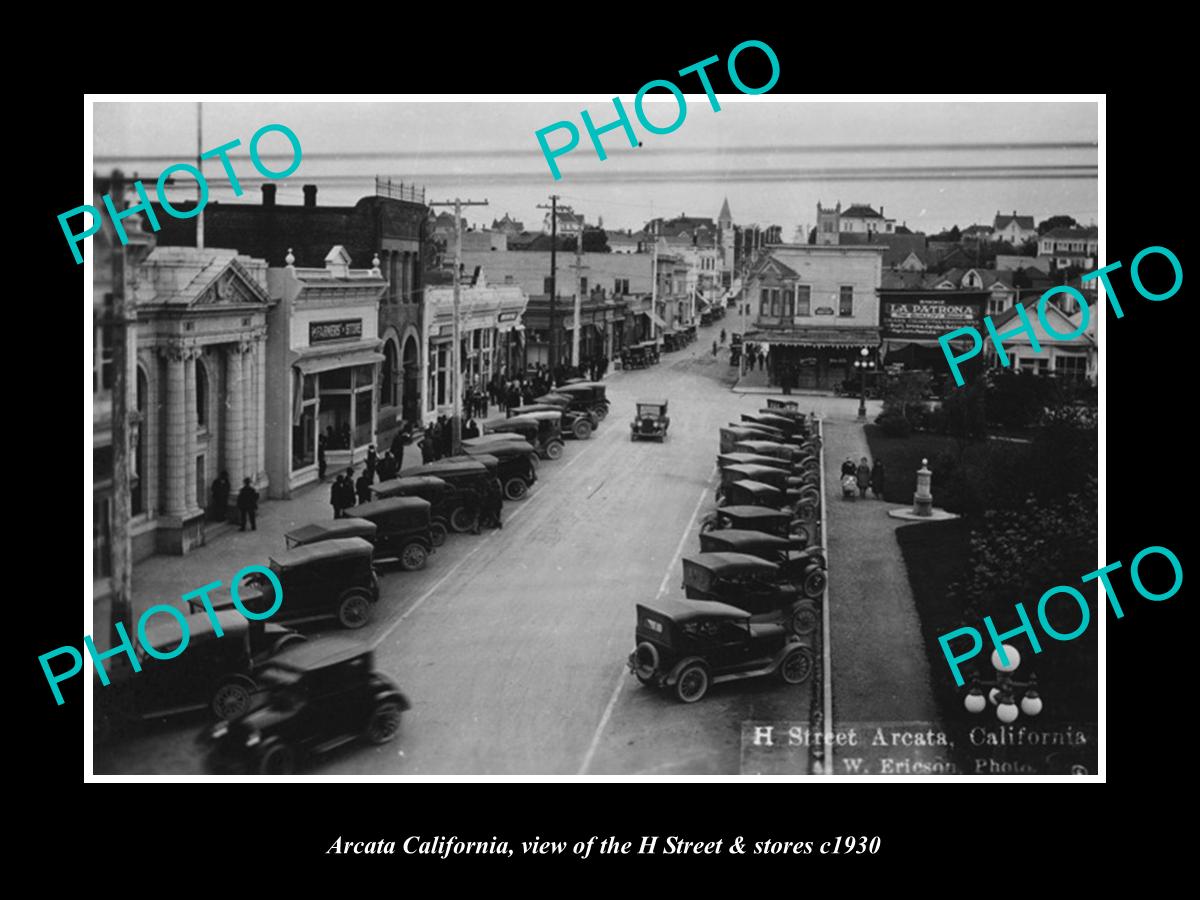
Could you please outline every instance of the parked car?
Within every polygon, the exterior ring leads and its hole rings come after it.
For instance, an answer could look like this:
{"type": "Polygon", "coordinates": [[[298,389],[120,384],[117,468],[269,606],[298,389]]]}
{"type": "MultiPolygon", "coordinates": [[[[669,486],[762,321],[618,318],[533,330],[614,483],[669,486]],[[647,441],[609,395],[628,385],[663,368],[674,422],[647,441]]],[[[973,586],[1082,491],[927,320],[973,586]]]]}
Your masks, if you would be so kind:
{"type": "Polygon", "coordinates": [[[563,455],[563,440],[561,430],[561,414],[542,412],[502,419],[493,419],[482,423],[486,434],[507,432],[520,434],[534,446],[539,456],[545,459],[556,460],[563,455]]]}
{"type": "Polygon", "coordinates": [[[768,466],[780,469],[786,472],[792,472],[794,468],[790,461],[774,457],[757,454],[738,452],[720,453],[717,458],[718,467],[722,469],[734,465],[751,465],[768,466]]]}
{"type": "Polygon", "coordinates": [[[413,496],[401,496],[370,501],[351,508],[346,512],[352,517],[368,520],[376,524],[377,533],[373,541],[376,562],[382,559],[397,559],[404,570],[415,571],[425,567],[429,554],[433,552],[433,540],[431,528],[431,504],[427,500],[413,496]]]}
{"type": "Polygon", "coordinates": [[[494,477],[485,464],[474,458],[467,459],[461,457],[457,459],[444,459],[400,471],[400,477],[426,476],[430,475],[441,478],[458,492],[457,504],[450,514],[449,525],[454,532],[463,533],[474,529],[485,496],[494,477]]]}
{"type": "Polygon", "coordinates": [[[462,442],[464,453],[468,456],[479,458],[487,456],[497,459],[495,474],[501,484],[503,495],[510,500],[521,500],[527,497],[530,489],[537,480],[536,467],[537,456],[533,446],[523,440],[511,440],[475,445],[472,440],[462,442]]]}
{"type": "Polygon", "coordinates": [[[672,688],[677,698],[684,703],[697,702],[705,696],[711,685],[732,680],[778,674],[785,683],[799,685],[809,679],[815,667],[813,652],[778,624],[752,621],[750,613],[725,603],[662,600],[652,605],[637,604],[636,647],[626,664],[642,684],[653,688],[672,688]]]}
{"type": "MultiPolygon", "coordinates": [[[[818,627],[820,619],[815,599],[804,594],[802,588],[788,580],[779,565],[746,553],[721,551],[700,553],[683,559],[683,585],[687,599],[723,602],[744,610],[758,621],[777,622],[788,626],[797,635],[811,634],[818,627]]],[[[700,537],[704,546],[712,546],[721,535],[729,534],[728,530],[702,533],[700,537]]]]}
{"type": "Polygon", "coordinates": [[[790,474],[786,471],[776,467],[748,464],[750,465],[732,465],[721,469],[720,474],[721,481],[718,486],[718,496],[724,487],[736,481],[749,480],[768,484],[781,490],[787,490],[790,474]]]}
{"type": "Polygon", "coordinates": [[[797,411],[783,410],[768,408],[759,408],[758,417],[762,419],[764,424],[771,425],[782,429],[793,436],[807,437],[810,432],[807,416],[797,411]]]}
{"type": "Polygon", "coordinates": [[[668,400],[639,400],[636,405],[636,411],[634,419],[630,424],[631,432],[631,441],[642,439],[656,439],[664,443],[667,436],[670,423],[668,412],[668,400]]]}
{"type": "Polygon", "coordinates": [[[583,382],[559,385],[554,391],[568,396],[573,399],[572,409],[589,410],[593,412],[601,422],[607,416],[610,404],[606,396],[606,385],[598,382],[583,382]]]}
{"type": "Polygon", "coordinates": [[[721,529],[700,534],[700,550],[705,553],[732,553],[753,556],[778,566],[778,583],[796,584],[805,596],[814,599],[820,598],[826,585],[826,555],[823,547],[808,545],[806,540],[745,529],[721,529]]]}
{"type": "Polygon", "coordinates": [[[793,532],[794,517],[791,513],[762,506],[724,506],[702,519],[700,528],[701,532],[725,529],[738,529],[763,532],[783,537],[794,537],[802,544],[807,545],[809,538],[808,532],[793,532]]]}
{"type": "Polygon", "coordinates": [[[278,655],[260,671],[260,680],[270,691],[265,701],[236,722],[218,724],[202,735],[209,746],[206,760],[209,771],[277,775],[288,774],[312,758],[360,738],[377,745],[392,741],[399,732],[403,713],[412,706],[395,681],[374,669],[372,650],[363,644],[343,638],[323,638],[278,655]]]}
{"type": "Polygon", "coordinates": [[[418,497],[430,503],[430,532],[432,547],[437,548],[444,544],[451,527],[450,523],[455,511],[465,503],[463,492],[441,478],[431,475],[395,477],[370,486],[373,500],[382,500],[397,497],[418,497]]]}
{"type": "Polygon", "coordinates": [[[794,444],[751,438],[738,440],[730,449],[736,452],[747,452],[762,455],[774,456],[789,462],[800,462],[808,453],[794,444]]]}
{"type": "Polygon", "coordinates": [[[747,479],[742,479],[723,486],[722,499],[718,502],[723,506],[732,506],[749,505],[764,506],[777,510],[784,510],[788,503],[788,497],[786,491],[764,483],[747,479]]]}
{"type": "Polygon", "coordinates": [[[506,411],[509,417],[541,412],[558,412],[561,416],[561,429],[564,436],[582,440],[590,438],[600,420],[591,410],[574,410],[570,408],[571,399],[565,395],[551,393],[538,402],[510,408],[506,411]]]}
{"type": "Polygon", "coordinates": [[[378,530],[374,522],[369,522],[365,519],[332,519],[327,522],[314,522],[310,525],[302,525],[298,528],[294,528],[282,537],[289,550],[326,541],[332,541],[340,538],[359,537],[374,543],[375,535],[378,530]]]}
{"type": "MultiPolygon", "coordinates": [[[[369,621],[372,605],[379,600],[379,582],[372,564],[374,548],[367,540],[355,537],[323,541],[281,553],[269,560],[269,567],[279,580],[282,588],[282,603],[272,617],[273,623],[306,622],[336,618],[344,628],[352,629],[361,627],[369,621]]],[[[252,612],[264,614],[276,604],[274,585],[262,573],[253,573],[243,578],[243,586],[239,586],[239,596],[244,606],[252,612]]],[[[190,599],[188,604],[192,612],[199,612],[204,608],[200,599],[190,599]]],[[[228,605],[213,608],[232,608],[231,600],[228,605]]]]}
{"type": "MultiPolygon", "coordinates": [[[[217,719],[236,719],[249,711],[253,697],[258,690],[257,672],[269,659],[305,639],[303,635],[272,621],[250,620],[234,609],[223,609],[213,613],[220,636],[208,614],[186,616],[188,639],[187,651],[167,661],[148,655],[142,642],[135,643],[135,651],[141,671],[136,671],[129,665],[108,667],[110,682],[106,687],[97,682],[94,694],[96,738],[103,743],[119,726],[207,708],[217,719]]],[[[156,649],[168,650],[180,643],[179,623],[160,617],[146,626],[145,640],[156,649]]]]}
{"type": "Polygon", "coordinates": [[[762,438],[762,433],[747,427],[730,425],[719,429],[719,453],[736,453],[736,445],[741,442],[757,440],[762,438]]]}

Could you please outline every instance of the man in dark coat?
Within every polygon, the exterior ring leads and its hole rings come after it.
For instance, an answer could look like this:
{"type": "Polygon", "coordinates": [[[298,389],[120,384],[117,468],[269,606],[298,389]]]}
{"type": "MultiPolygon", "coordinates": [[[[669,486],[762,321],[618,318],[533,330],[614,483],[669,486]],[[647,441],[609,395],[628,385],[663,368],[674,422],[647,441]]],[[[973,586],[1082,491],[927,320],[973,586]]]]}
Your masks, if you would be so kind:
{"type": "Polygon", "coordinates": [[[356,493],[355,489],[353,467],[348,467],[345,471],[343,478],[341,500],[339,507],[344,518],[345,516],[345,511],[356,504],[356,493]]]}
{"type": "Polygon", "coordinates": [[[480,517],[482,524],[495,528],[502,529],[501,515],[503,498],[500,482],[494,479],[489,485],[488,489],[483,499],[480,517]]]}
{"type": "Polygon", "coordinates": [[[338,474],[331,486],[330,493],[330,503],[333,509],[334,518],[340,518],[341,514],[343,495],[343,475],[338,474]]]}
{"type": "Polygon", "coordinates": [[[392,440],[390,446],[390,452],[398,462],[403,458],[403,452],[405,444],[405,430],[403,427],[397,431],[392,440]]]}
{"type": "Polygon", "coordinates": [[[434,452],[434,440],[430,430],[427,429],[419,442],[420,449],[423,463],[427,464],[434,461],[435,457],[434,452]]]}
{"type": "Polygon", "coordinates": [[[245,478],[243,486],[239,493],[237,502],[240,515],[241,531],[245,532],[247,519],[249,520],[252,530],[256,530],[256,513],[259,496],[257,491],[252,487],[250,478],[245,478]]]}
{"type": "Polygon", "coordinates": [[[358,503],[366,503],[371,501],[371,489],[372,480],[370,470],[364,469],[363,474],[356,480],[355,485],[358,503]]]}
{"type": "Polygon", "coordinates": [[[379,458],[374,444],[370,444],[368,450],[365,462],[365,474],[368,480],[368,484],[373,483],[378,466],[379,458]]]}
{"type": "Polygon", "coordinates": [[[323,434],[319,435],[317,456],[319,480],[324,483],[327,467],[327,462],[326,453],[327,437],[323,434]]]}
{"type": "Polygon", "coordinates": [[[885,487],[885,475],[884,466],[881,460],[876,459],[871,472],[870,485],[873,496],[877,499],[883,499],[885,487]]]}
{"type": "Polygon", "coordinates": [[[385,481],[396,477],[399,468],[398,463],[391,450],[388,450],[380,461],[378,472],[381,481],[385,481]]]}
{"type": "Polygon", "coordinates": [[[231,483],[227,472],[222,471],[217,479],[212,484],[212,506],[210,510],[210,517],[216,521],[223,521],[227,518],[229,496],[231,492],[231,483]]]}

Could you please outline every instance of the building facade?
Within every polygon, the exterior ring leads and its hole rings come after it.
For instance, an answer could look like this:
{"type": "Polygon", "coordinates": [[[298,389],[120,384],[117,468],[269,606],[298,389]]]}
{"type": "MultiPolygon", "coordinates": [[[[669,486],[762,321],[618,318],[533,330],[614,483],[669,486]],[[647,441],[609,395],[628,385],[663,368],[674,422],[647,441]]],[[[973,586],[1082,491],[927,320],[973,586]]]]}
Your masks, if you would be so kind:
{"type": "Polygon", "coordinates": [[[286,255],[283,266],[267,270],[267,285],[273,305],[267,317],[267,383],[266,451],[270,497],[289,498],[294,490],[319,478],[319,459],[323,449],[329,470],[335,472],[364,459],[371,444],[376,443],[379,375],[385,360],[377,310],[388,289],[377,256],[371,269],[352,269],[350,252],[339,244],[327,252],[322,268],[297,266],[294,255],[286,255]]]}
{"type": "Polygon", "coordinates": [[[1038,254],[1048,260],[1053,269],[1077,268],[1090,270],[1095,268],[1098,249],[1098,227],[1080,228],[1061,227],[1053,229],[1040,237],[1038,243],[1038,254]]]}
{"type": "Polygon", "coordinates": [[[1011,215],[1003,215],[997,210],[994,220],[991,241],[996,242],[1006,242],[1015,246],[1037,237],[1037,233],[1032,216],[1021,216],[1014,210],[1011,215]]]}
{"type": "Polygon", "coordinates": [[[749,277],[748,290],[755,327],[745,336],[747,342],[766,349],[769,384],[786,388],[833,389],[853,373],[853,362],[865,347],[873,357],[880,342],[878,292],[881,282],[883,248],[877,245],[848,246],[786,244],[765,248],[749,277]]]}

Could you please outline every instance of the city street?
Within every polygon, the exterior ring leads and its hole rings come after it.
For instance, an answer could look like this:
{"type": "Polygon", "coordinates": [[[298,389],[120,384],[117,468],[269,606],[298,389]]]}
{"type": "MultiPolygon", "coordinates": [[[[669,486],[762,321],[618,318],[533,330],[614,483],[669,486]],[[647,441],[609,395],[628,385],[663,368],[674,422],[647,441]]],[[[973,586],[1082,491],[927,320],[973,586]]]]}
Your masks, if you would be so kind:
{"type": "MultiPolygon", "coordinates": [[[[710,344],[719,327],[702,329],[698,341],[647,369],[612,373],[606,381],[613,411],[591,440],[568,443],[562,460],[542,462],[530,500],[506,504],[503,530],[452,537],[419,573],[386,570],[373,621],[355,636],[377,645],[376,666],[396,680],[412,701],[398,740],[379,748],[352,744],[317,763],[326,774],[736,774],[739,768],[741,723],[746,720],[807,722],[812,683],[789,689],[773,678],[719,685],[699,704],[687,705],[638,685],[623,663],[634,644],[634,604],[681,593],[681,555],[698,552],[698,519],[713,507],[718,427],[763,405],[763,395],[731,393],[727,351],[714,360],[710,344]],[[672,426],[666,444],[629,441],[628,426],[637,397],[669,399],[672,426]]],[[[206,720],[199,716],[153,726],[98,755],[98,772],[202,772],[202,759],[194,738],[206,720]]],[[[235,535],[198,550],[171,569],[182,580],[181,592],[208,579],[181,571],[225,573],[253,559],[231,558],[228,543],[244,536],[235,535]]],[[[805,396],[801,401],[823,413],[835,408],[848,419],[853,415],[853,400],[805,396]]]]}

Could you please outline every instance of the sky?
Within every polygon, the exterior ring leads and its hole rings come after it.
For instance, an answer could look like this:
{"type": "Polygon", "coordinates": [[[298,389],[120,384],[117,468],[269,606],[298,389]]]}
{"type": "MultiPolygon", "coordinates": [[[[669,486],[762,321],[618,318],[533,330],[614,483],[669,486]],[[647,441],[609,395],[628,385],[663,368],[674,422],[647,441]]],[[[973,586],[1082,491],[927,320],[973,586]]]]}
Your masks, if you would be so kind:
{"type": "MultiPolygon", "coordinates": [[[[611,97],[594,96],[546,100],[518,97],[492,102],[279,102],[203,102],[201,147],[206,151],[236,139],[242,143],[229,155],[247,193],[235,201],[219,159],[203,163],[213,200],[258,203],[263,179],[248,159],[249,138],[264,124],[281,123],[295,131],[304,153],[297,171],[276,183],[279,203],[302,203],[302,185],[317,184],[320,205],[348,205],[373,192],[376,173],[426,187],[426,200],[485,199],[489,206],[464,210],[468,222],[485,226],[507,213],[536,231],[552,192],[592,224],[638,229],[650,218],[683,214],[716,218],[726,196],[736,224],[782,225],[785,241],[815,225],[816,205],[867,203],[914,230],[933,233],[953,225],[990,224],[997,211],[1036,217],[1069,214],[1085,225],[1097,222],[1098,116],[1095,102],[803,102],[787,95],[718,95],[719,112],[701,95],[688,95],[684,122],[671,134],[652,134],[638,122],[631,97],[621,97],[642,147],[631,149],[621,127],[601,136],[609,158],[599,161],[579,114],[586,108],[598,128],[617,119],[611,97]],[[578,147],[556,159],[563,176],[555,181],[534,132],[566,119],[581,133],[578,147]]],[[[98,100],[93,108],[95,170],[104,174],[116,166],[148,183],[173,162],[195,163],[198,148],[196,102],[111,102],[98,100]]],[[[279,170],[292,158],[288,140],[271,132],[258,145],[265,164],[279,170]]],[[[668,93],[644,105],[648,120],[662,127],[678,115],[678,105],[668,93]]],[[[169,200],[195,198],[195,183],[184,174],[168,191],[169,200]]],[[[568,141],[567,130],[546,135],[552,148],[568,141]]]]}

